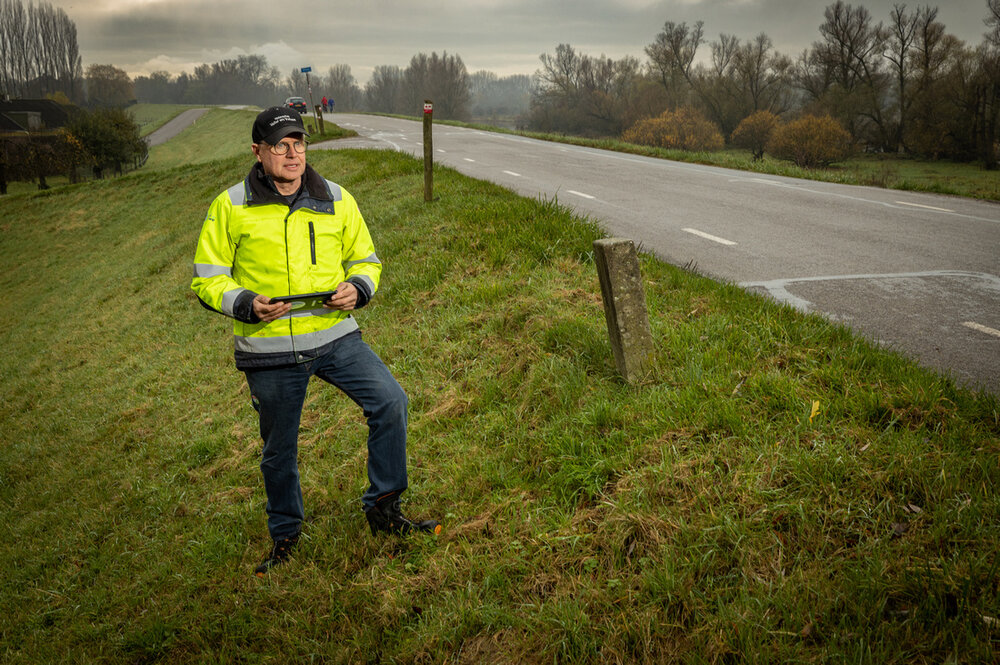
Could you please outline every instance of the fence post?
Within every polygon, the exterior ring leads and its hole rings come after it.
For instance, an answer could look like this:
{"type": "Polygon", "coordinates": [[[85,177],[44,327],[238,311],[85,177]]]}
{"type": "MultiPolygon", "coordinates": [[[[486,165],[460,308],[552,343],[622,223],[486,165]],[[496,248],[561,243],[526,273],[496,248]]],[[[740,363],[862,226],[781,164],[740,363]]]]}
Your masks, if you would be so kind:
{"type": "Polygon", "coordinates": [[[317,127],[319,134],[325,133],[323,113],[321,109],[321,105],[315,105],[314,110],[317,123],[317,127]]]}
{"type": "Polygon", "coordinates": [[[423,108],[424,113],[423,118],[423,142],[424,164],[424,201],[428,202],[433,200],[433,158],[432,125],[433,104],[431,100],[425,100],[423,108]]]}
{"type": "Polygon", "coordinates": [[[651,369],[654,352],[638,258],[633,241],[625,238],[597,239],[593,245],[611,345],[618,370],[628,383],[634,383],[643,379],[651,369]]]}

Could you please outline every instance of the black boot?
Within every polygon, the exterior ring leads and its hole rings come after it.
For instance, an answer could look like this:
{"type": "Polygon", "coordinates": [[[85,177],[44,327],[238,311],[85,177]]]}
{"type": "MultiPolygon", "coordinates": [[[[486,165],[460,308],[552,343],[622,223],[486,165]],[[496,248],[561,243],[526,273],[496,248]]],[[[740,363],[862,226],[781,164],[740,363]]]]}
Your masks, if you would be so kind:
{"type": "Polygon", "coordinates": [[[271,568],[283,564],[289,559],[292,549],[296,546],[298,539],[298,535],[290,538],[281,539],[274,541],[271,552],[255,570],[255,575],[262,578],[271,568]]]}
{"type": "Polygon", "coordinates": [[[439,534],[442,528],[436,520],[427,520],[416,522],[409,520],[401,513],[399,498],[400,492],[393,492],[379,498],[374,507],[366,508],[365,512],[372,534],[376,535],[380,532],[405,535],[415,531],[428,533],[439,534]]]}

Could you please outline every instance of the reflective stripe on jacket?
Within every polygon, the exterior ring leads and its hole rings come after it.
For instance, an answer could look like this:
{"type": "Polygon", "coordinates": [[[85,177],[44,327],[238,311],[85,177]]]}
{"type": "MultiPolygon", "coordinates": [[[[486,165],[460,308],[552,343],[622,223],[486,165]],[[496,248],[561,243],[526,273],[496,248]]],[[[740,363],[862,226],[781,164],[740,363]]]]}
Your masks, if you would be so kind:
{"type": "Polygon", "coordinates": [[[307,361],[325,352],[325,347],[359,328],[349,312],[324,309],[297,311],[270,323],[262,323],[252,311],[252,299],[261,293],[270,297],[333,290],[341,281],[349,281],[359,289],[359,306],[365,305],[378,288],[381,269],[368,229],[353,197],[307,165],[303,185],[291,204],[275,190],[259,164],[255,164],[247,178],[219,195],[211,205],[202,228],[194,260],[194,275],[191,287],[205,306],[233,318],[236,364],[239,369],[284,365],[307,361]]]}

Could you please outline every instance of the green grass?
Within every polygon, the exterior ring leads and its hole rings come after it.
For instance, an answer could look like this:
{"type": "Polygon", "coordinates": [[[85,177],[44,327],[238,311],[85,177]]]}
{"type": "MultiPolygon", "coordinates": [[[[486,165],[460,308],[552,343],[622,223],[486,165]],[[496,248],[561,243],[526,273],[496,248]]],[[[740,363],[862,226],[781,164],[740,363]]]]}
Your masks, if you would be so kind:
{"type": "Polygon", "coordinates": [[[1000,200],[1000,178],[997,171],[987,171],[977,164],[942,161],[930,161],[890,155],[868,156],[857,156],[826,168],[809,169],[796,166],[791,162],[767,156],[758,161],[753,160],[750,151],[734,149],[710,152],[694,152],[644,147],[615,140],[591,140],[539,135],[547,140],[561,140],[570,143],[679,161],[697,163],[765,174],[836,183],[945,194],[991,200],[1000,200]]]}
{"type": "Polygon", "coordinates": [[[383,356],[411,398],[407,513],[444,522],[441,537],[370,538],[358,501],[364,484],[364,421],[354,404],[328,385],[313,384],[304,410],[299,453],[308,519],[296,560],[262,581],[250,573],[267,549],[257,427],[243,378],[232,366],[231,325],[200,307],[188,287],[196,238],[209,201],[248,167],[241,156],[5,199],[0,246],[0,284],[10,313],[3,328],[0,470],[0,660],[9,663],[230,663],[283,662],[476,663],[737,662],[978,663],[993,661],[1000,639],[1000,406],[994,396],[969,392],[899,356],[873,347],[840,327],[643,256],[641,262],[656,348],[655,371],[641,386],[624,385],[613,368],[591,247],[597,229],[550,201],[532,201],[442,168],[435,177],[436,203],[424,204],[421,161],[384,151],[316,151],[312,163],[359,198],[385,267],[380,293],[358,316],[370,344],[383,356]]]}
{"type": "Polygon", "coordinates": [[[1000,201],[1000,178],[997,171],[986,171],[979,163],[960,163],[943,160],[932,161],[897,155],[859,155],[827,168],[805,169],[789,161],[766,156],[761,160],[753,160],[750,151],[729,148],[718,151],[690,151],[656,148],[629,143],[615,139],[593,139],[560,134],[518,131],[478,124],[452,121],[435,121],[442,123],[521,135],[539,139],[684,162],[695,163],[766,174],[845,184],[934,193],[1000,201]]]}
{"type": "MultiPolygon", "coordinates": [[[[186,165],[200,164],[241,155],[253,160],[250,150],[251,140],[249,129],[259,110],[230,110],[215,108],[210,110],[195,123],[187,128],[175,139],[151,148],[145,170],[164,170],[186,165]]],[[[327,121],[324,125],[325,133],[310,131],[309,143],[314,143],[357,135],[353,130],[345,130],[327,121]]],[[[307,129],[313,130],[313,120],[306,118],[307,129]]]]}

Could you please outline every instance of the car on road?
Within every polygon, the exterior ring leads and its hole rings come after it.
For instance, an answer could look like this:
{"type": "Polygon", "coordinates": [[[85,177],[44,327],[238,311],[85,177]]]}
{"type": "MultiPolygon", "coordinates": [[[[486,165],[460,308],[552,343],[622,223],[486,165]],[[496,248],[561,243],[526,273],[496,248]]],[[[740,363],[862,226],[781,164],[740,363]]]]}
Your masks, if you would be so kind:
{"type": "Polygon", "coordinates": [[[307,109],[307,106],[304,98],[300,97],[293,96],[286,99],[286,100],[284,105],[297,111],[300,113],[305,113],[307,109]]]}

